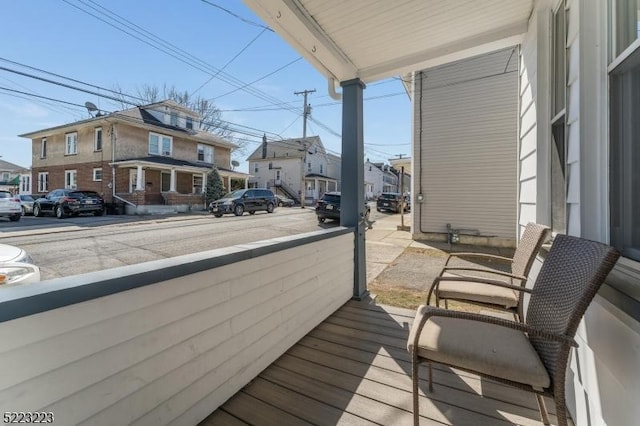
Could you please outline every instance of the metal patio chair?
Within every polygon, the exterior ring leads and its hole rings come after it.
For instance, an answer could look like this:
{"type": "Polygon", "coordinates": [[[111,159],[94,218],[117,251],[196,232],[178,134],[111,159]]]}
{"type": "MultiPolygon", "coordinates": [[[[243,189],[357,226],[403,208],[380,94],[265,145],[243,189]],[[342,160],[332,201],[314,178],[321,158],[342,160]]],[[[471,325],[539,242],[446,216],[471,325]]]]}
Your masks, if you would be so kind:
{"type": "Polygon", "coordinates": [[[543,243],[548,239],[550,229],[546,226],[529,222],[526,227],[512,258],[480,253],[450,253],[444,267],[432,284],[427,297],[427,306],[435,295],[436,306],[440,306],[440,301],[445,300],[445,307],[448,307],[447,300],[454,300],[508,311],[522,319],[521,305],[524,293],[518,290],[526,285],[527,278],[535,258],[543,243]],[[510,263],[510,273],[485,267],[459,267],[449,266],[449,262],[455,258],[472,258],[510,263]],[[490,277],[471,276],[475,273],[491,274],[490,277]]]}
{"type": "Polygon", "coordinates": [[[429,392],[433,392],[431,361],[464,370],[536,393],[543,423],[547,425],[549,421],[543,397],[548,396],[555,399],[558,425],[567,426],[565,395],[565,381],[569,355],[572,347],[577,347],[574,337],[579,323],[588,306],[620,255],[615,249],[604,244],[570,236],[558,235],[555,240],[532,289],[525,322],[513,321],[486,315],[443,309],[424,305],[419,307],[408,339],[408,348],[413,360],[413,398],[414,424],[419,423],[419,363],[428,362],[429,382],[429,392]]]}

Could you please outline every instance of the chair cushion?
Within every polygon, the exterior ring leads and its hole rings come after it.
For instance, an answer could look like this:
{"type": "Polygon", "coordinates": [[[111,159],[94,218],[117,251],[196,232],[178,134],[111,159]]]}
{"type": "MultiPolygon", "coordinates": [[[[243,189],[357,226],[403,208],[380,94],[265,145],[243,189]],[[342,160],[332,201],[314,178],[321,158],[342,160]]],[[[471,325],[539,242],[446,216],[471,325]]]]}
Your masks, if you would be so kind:
{"type": "MultiPolygon", "coordinates": [[[[518,293],[512,289],[491,285],[468,281],[452,281],[440,280],[438,290],[438,297],[442,299],[450,299],[465,300],[488,304],[496,305],[507,308],[515,308],[518,304],[518,293]]],[[[445,272],[442,277],[460,277],[460,275],[445,272]]]]}
{"type": "MultiPolygon", "coordinates": [[[[550,387],[550,378],[540,358],[524,333],[520,331],[509,328],[481,322],[463,319],[442,317],[431,317],[426,323],[421,333],[417,352],[419,357],[425,359],[528,385],[538,390],[550,387]]],[[[432,308],[423,305],[419,307],[409,336],[408,349],[412,352],[414,339],[421,318],[427,310],[432,308]]]]}

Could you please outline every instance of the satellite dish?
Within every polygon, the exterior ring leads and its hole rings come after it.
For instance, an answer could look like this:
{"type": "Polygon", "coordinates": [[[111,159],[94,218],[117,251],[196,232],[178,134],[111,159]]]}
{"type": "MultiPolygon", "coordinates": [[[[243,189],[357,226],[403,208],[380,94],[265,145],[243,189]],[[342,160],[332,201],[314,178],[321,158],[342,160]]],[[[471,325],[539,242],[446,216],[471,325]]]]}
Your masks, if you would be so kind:
{"type": "Polygon", "coordinates": [[[89,112],[97,111],[98,109],[98,107],[94,104],[91,102],[88,101],[84,103],[85,106],[89,112]]]}
{"type": "Polygon", "coordinates": [[[237,167],[241,164],[236,160],[232,160],[231,163],[233,167],[237,167]]]}

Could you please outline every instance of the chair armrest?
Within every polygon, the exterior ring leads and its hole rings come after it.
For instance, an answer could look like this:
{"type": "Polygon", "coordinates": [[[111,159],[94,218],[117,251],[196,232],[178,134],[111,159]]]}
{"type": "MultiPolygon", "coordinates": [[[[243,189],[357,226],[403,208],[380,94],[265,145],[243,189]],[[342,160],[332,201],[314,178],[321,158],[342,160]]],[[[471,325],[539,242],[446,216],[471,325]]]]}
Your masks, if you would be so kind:
{"type": "Polygon", "coordinates": [[[439,276],[435,278],[429,290],[426,303],[429,305],[433,293],[437,288],[440,281],[457,282],[474,282],[508,288],[513,290],[528,293],[532,293],[531,289],[518,285],[514,285],[503,281],[495,280],[489,278],[468,276],[448,277],[439,276]]]}
{"type": "Polygon", "coordinates": [[[455,257],[471,257],[482,258],[490,260],[494,260],[501,261],[506,263],[510,263],[514,259],[506,257],[495,255],[481,253],[465,252],[461,252],[457,253],[451,253],[449,254],[445,263],[445,266],[447,266],[450,260],[455,257]]]}
{"type": "Polygon", "coordinates": [[[491,316],[474,313],[455,311],[424,305],[418,308],[423,311],[413,344],[414,351],[418,347],[419,339],[425,324],[429,318],[436,316],[454,318],[488,323],[521,331],[529,335],[556,342],[574,347],[578,347],[578,345],[572,337],[562,334],[558,334],[532,327],[526,324],[491,316]]]}

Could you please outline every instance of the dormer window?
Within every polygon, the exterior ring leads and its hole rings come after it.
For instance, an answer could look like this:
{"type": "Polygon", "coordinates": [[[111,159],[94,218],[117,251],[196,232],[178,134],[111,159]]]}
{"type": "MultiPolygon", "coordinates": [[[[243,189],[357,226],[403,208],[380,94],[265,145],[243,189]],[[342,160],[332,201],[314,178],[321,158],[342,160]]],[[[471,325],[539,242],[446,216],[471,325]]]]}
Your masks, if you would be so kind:
{"type": "Polygon", "coordinates": [[[178,126],[178,116],[177,112],[171,112],[170,115],[170,125],[173,126],[178,126]]]}
{"type": "Polygon", "coordinates": [[[193,119],[190,117],[186,117],[186,123],[185,127],[188,129],[193,129],[193,119]]]}
{"type": "Polygon", "coordinates": [[[149,135],[149,154],[161,155],[166,156],[171,156],[172,152],[172,138],[169,136],[159,134],[150,132],[149,135]]]}

